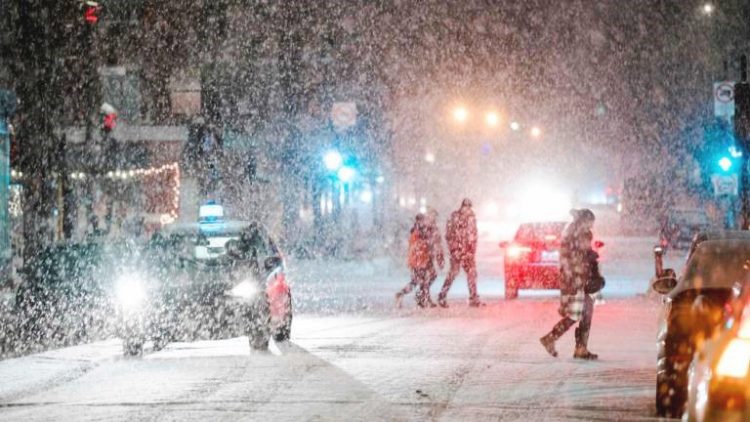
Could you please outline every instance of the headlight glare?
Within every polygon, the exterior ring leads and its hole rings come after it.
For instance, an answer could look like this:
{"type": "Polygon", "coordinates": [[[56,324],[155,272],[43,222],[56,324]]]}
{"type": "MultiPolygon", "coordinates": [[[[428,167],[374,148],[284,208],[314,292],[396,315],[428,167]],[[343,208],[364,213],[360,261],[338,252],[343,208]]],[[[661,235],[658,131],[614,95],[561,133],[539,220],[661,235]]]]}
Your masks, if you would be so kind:
{"type": "Polygon", "coordinates": [[[747,375],[750,364],[750,340],[740,339],[732,339],[723,352],[716,368],[716,373],[721,376],[736,378],[743,378],[747,375]]]}
{"type": "Polygon", "coordinates": [[[245,299],[250,299],[256,296],[260,291],[259,287],[256,282],[247,280],[241,282],[234,287],[230,292],[232,296],[245,299]]]}
{"type": "Polygon", "coordinates": [[[146,299],[146,292],[142,281],[138,278],[125,276],[117,280],[116,285],[116,294],[119,304],[126,310],[132,310],[141,306],[146,299]]]}

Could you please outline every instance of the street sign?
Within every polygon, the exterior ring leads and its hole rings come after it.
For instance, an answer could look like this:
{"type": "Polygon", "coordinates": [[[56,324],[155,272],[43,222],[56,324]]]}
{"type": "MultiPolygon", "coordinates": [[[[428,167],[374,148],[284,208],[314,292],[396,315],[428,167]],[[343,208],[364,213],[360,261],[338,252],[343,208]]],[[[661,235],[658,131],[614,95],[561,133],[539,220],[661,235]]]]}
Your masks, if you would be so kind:
{"type": "Polygon", "coordinates": [[[357,118],[357,107],[355,102],[337,102],[333,104],[331,112],[331,120],[335,129],[342,130],[355,125],[357,118]]]}
{"type": "Polygon", "coordinates": [[[717,197],[726,195],[733,196],[738,195],[739,180],[737,174],[727,175],[714,174],[711,178],[714,189],[714,193],[717,197]]]}
{"type": "Polygon", "coordinates": [[[720,118],[731,119],[734,115],[735,110],[734,95],[734,82],[730,81],[725,81],[723,82],[714,82],[713,96],[714,98],[714,108],[715,116],[720,118]]]}

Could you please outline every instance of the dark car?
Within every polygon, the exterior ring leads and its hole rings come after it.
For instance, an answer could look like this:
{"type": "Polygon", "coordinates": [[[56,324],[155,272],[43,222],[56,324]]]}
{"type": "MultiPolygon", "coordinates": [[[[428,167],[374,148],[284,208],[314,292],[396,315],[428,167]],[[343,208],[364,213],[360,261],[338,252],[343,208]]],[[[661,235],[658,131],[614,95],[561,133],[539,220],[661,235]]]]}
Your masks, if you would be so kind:
{"type": "Polygon", "coordinates": [[[292,305],[291,292],[286,280],[284,261],[275,243],[262,226],[256,223],[236,221],[215,221],[201,223],[171,226],[156,234],[144,250],[139,265],[121,273],[115,282],[115,294],[119,334],[123,338],[125,354],[138,354],[147,340],[153,340],[156,350],[175,340],[213,339],[247,335],[252,349],[266,349],[272,335],[276,341],[289,340],[292,320],[292,305]]]}
{"type": "Polygon", "coordinates": [[[525,223],[520,225],[512,242],[500,242],[500,247],[504,249],[505,299],[514,299],[518,297],[518,290],[531,288],[542,289],[555,289],[560,287],[560,255],[559,251],[562,234],[567,222],[541,222],[539,223],[525,223]]]}
{"type": "Polygon", "coordinates": [[[656,265],[658,273],[651,287],[657,292],[664,295],[664,306],[657,338],[657,372],[656,403],[657,413],[661,416],[678,417],[682,415],[687,397],[687,371],[694,354],[700,347],[704,339],[710,338],[725,318],[726,305],[732,298],[733,287],[746,280],[747,262],[750,257],[750,238],[732,238],[728,235],[723,239],[697,241],[682,273],[676,278],[672,269],[660,270],[660,262],[656,265]]]}
{"type": "Polygon", "coordinates": [[[728,311],[729,316],[719,333],[705,344],[700,352],[696,354],[689,369],[688,382],[688,401],[683,420],[700,422],[713,421],[739,422],[750,420],[750,289],[745,282],[742,291],[735,289],[740,296],[732,301],[728,311]]]}

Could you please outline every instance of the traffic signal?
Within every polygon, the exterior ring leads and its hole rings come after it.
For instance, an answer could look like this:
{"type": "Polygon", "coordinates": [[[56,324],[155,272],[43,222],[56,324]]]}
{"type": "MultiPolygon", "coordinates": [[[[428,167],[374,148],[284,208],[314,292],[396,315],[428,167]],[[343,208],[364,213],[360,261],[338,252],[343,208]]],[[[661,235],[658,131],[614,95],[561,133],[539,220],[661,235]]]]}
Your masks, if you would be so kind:
{"type": "Polygon", "coordinates": [[[94,25],[98,23],[99,17],[102,7],[98,2],[92,1],[85,1],[83,5],[84,15],[84,19],[86,23],[90,25],[94,25]]]}
{"type": "Polygon", "coordinates": [[[731,171],[733,166],[733,162],[731,158],[727,156],[722,156],[718,161],[717,163],[720,168],[723,172],[729,172],[731,171]]]}
{"type": "Polygon", "coordinates": [[[111,105],[105,102],[100,108],[100,112],[102,115],[102,130],[107,133],[111,132],[115,128],[116,124],[117,114],[117,110],[111,105]]]}

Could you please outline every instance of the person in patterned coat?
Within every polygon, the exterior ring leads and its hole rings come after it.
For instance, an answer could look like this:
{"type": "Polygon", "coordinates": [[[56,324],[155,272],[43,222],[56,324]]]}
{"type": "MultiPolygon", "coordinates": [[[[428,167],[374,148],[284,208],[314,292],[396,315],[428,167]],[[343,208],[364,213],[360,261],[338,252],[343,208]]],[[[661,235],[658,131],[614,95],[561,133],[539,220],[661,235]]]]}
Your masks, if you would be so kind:
{"type": "Polygon", "coordinates": [[[598,273],[598,255],[592,248],[592,230],[595,219],[593,212],[587,208],[579,210],[572,210],[573,220],[564,230],[560,249],[561,277],[560,288],[561,292],[559,312],[562,318],[547,335],[543,336],[540,341],[550,355],[557,358],[557,352],[554,346],[556,341],[574,325],[578,323],[575,333],[576,344],[574,358],[590,360],[598,359],[597,355],[589,351],[587,346],[594,306],[593,296],[585,292],[586,285],[592,277],[601,277],[598,273]]]}

